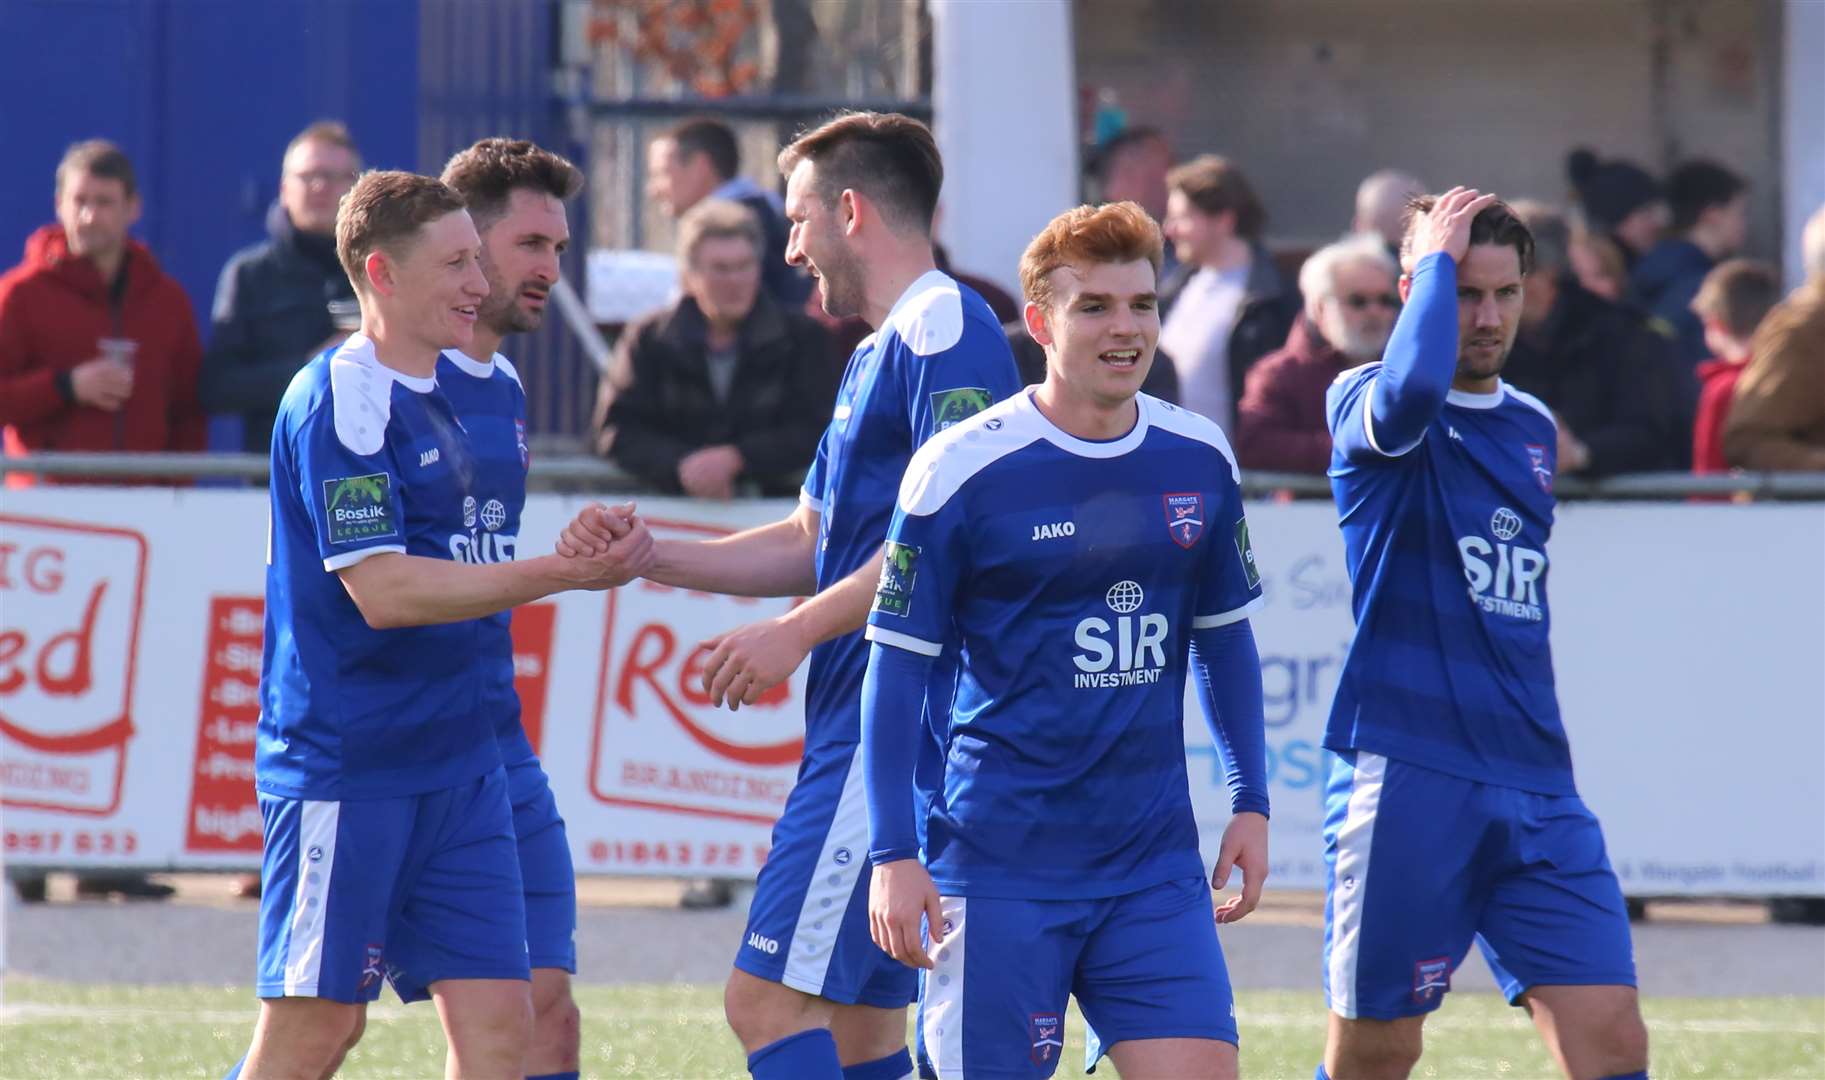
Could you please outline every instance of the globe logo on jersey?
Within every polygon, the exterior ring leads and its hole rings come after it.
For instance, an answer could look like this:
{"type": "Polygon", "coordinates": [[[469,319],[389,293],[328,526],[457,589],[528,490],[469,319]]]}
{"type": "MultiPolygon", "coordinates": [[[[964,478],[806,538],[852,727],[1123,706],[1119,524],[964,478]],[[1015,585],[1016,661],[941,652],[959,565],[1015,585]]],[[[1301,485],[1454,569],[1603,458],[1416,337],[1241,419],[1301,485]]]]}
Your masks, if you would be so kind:
{"type": "Polygon", "coordinates": [[[1144,600],[1144,593],[1139,584],[1131,580],[1124,580],[1111,586],[1105,597],[1108,606],[1118,614],[1129,614],[1139,609],[1144,600]]]}
{"type": "Polygon", "coordinates": [[[1076,670],[1072,682],[1078,689],[1127,687],[1157,683],[1165,671],[1165,645],[1171,625],[1164,613],[1139,613],[1146,599],[1142,587],[1134,580],[1122,580],[1107,588],[1104,601],[1116,617],[1113,624],[1101,616],[1091,615],[1077,622],[1073,640],[1079,651],[1071,657],[1076,670]]]}
{"type": "Polygon", "coordinates": [[[506,522],[506,511],[503,503],[497,499],[489,499],[483,506],[480,513],[480,521],[486,529],[491,532],[498,531],[506,522]]]}
{"type": "Polygon", "coordinates": [[[1494,512],[1491,521],[1491,530],[1498,540],[1510,541],[1520,534],[1523,526],[1521,518],[1511,508],[1501,507],[1494,512]]]}

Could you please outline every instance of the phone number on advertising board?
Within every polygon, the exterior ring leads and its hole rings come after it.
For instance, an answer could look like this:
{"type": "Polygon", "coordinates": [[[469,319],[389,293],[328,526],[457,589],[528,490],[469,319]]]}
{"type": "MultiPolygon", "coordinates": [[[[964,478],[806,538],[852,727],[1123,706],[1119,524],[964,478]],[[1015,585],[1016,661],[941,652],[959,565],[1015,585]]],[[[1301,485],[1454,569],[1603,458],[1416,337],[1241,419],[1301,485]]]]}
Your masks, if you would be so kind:
{"type": "Polygon", "coordinates": [[[751,845],[736,843],[706,843],[687,841],[622,841],[594,840],[589,843],[587,850],[590,862],[596,865],[669,866],[699,869],[756,869],[766,861],[767,845],[751,845]]]}
{"type": "Polygon", "coordinates": [[[4,849],[7,853],[99,855],[130,855],[135,853],[139,846],[137,835],[132,830],[69,830],[21,831],[8,829],[4,835],[4,849]]]}

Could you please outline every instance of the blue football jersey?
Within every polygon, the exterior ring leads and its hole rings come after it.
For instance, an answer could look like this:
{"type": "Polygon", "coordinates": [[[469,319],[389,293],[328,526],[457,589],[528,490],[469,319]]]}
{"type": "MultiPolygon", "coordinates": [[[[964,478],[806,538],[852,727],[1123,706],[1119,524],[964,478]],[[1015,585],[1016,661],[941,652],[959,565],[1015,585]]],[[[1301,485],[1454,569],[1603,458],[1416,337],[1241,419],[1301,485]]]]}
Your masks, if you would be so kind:
{"type": "MultiPolygon", "coordinates": [[[[453,556],[469,563],[510,562],[515,556],[530,458],[526,434],[526,399],[517,371],[508,359],[496,354],[488,364],[476,361],[457,350],[445,350],[438,364],[438,384],[467,432],[476,464],[473,492],[463,503],[463,520],[472,538],[453,547],[453,556]]],[[[480,662],[484,668],[483,704],[494,724],[504,765],[512,766],[535,756],[521,722],[521,708],[515,687],[510,610],[482,618],[480,662]]]]}
{"type": "MultiPolygon", "coordinates": [[[[817,587],[821,591],[865,566],[881,548],[901,481],[913,453],[931,436],[1011,395],[1021,386],[1010,349],[992,311],[976,292],[935,270],[918,278],[896,302],[880,330],[863,341],[851,356],[828,424],[799,498],[821,515],[816,557],[817,587]]],[[[867,661],[867,645],[859,631],[815,646],[807,662],[807,743],[859,741],[859,696],[867,661]]],[[[948,670],[934,675],[935,689],[947,691],[948,670]]]]}
{"type": "Polygon", "coordinates": [[[383,551],[443,559],[475,538],[463,519],[465,502],[473,496],[476,466],[460,423],[433,378],[412,378],[378,363],[371,343],[359,334],[309,362],[294,379],[279,405],[272,443],[264,648],[256,755],[256,787],[269,794],[308,800],[379,798],[421,793],[470,781],[501,764],[489,719],[481,707],[480,624],[475,621],[386,630],[368,627],[335,571],[383,551]]]}
{"type": "Polygon", "coordinates": [[[912,459],[889,530],[886,563],[867,631],[870,640],[935,657],[951,643],[961,646],[955,697],[943,740],[942,788],[924,797],[925,855],[933,879],[944,894],[1066,899],[1117,895],[1203,873],[1186,771],[1183,707],[1191,631],[1238,621],[1259,605],[1261,594],[1232,452],[1217,424],[1142,394],[1135,427],[1119,440],[1089,443],[1062,432],[1040,413],[1029,391],[937,436],[912,459]]]}
{"type": "MultiPolygon", "coordinates": [[[[1333,750],[1360,749],[1469,779],[1556,795],[1575,794],[1570,754],[1557,703],[1550,652],[1546,549],[1556,506],[1550,483],[1556,464],[1556,423],[1546,405],[1504,383],[1487,396],[1454,390],[1413,446],[1379,446],[1368,405],[1382,364],[1372,363],[1343,373],[1328,391],[1327,408],[1334,449],[1330,475],[1344,540],[1357,630],[1344,664],[1323,745],[1333,750]]],[[[1456,355],[1456,339],[1436,345],[1456,355]]]]}

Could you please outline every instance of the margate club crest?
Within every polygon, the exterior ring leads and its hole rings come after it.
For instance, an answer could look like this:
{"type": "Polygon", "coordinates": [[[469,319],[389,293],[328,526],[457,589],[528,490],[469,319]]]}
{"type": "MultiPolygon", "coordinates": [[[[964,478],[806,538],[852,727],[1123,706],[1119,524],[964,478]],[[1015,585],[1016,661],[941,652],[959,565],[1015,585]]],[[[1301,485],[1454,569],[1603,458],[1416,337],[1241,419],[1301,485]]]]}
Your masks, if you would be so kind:
{"type": "Polygon", "coordinates": [[[1164,511],[1168,532],[1174,542],[1183,548],[1190,549],[1201,535],[1204,527],[1202,495],[1195,493],[1164,494],[1164,511]]]}
{"type": "Polygon", "coordinates": [[[1526,444],[1526,448],[1530,461],[1531,468],[1536,481],[1544,492],[1552,494],[1552,472],[1547,462],[1546,449],[1543,445],[1533,444],[1526,444]]]}

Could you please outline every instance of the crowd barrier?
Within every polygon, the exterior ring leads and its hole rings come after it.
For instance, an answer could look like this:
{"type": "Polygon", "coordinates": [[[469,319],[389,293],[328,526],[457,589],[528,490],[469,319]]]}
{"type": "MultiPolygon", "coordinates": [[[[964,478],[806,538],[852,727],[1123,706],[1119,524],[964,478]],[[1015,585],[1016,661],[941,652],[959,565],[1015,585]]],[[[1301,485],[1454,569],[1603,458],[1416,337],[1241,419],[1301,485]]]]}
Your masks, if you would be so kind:
{"type": "MultiPolygon", "coordinates": [[[[1825,503],[1663,504],[1562,503],[1551,551],[1552,645],[1581,791],[1605,823],[1612,859],[1631,895],[1825,896],[1825,503]]],[[[0,786],[7,862],[50,867],[242,868],[257,865],[261,826],[251,781],[262,633],[267,504],[261,489],[41,487],[6,492],[0,505],[0,786]]],[[[803,674],[738,714],[710,708],[701,690],[699,641],[729,627],[786,610],[791,601],[730,598],[639,583],[610,593],[566,593],[515,613],[516,673],[527,721],[568,823],[579,873],[750,876],[766,857],[770,826],[793,783],[802,739],[803,674]]],[[[1266,694],[1275,885],[1321,886],[1322,730],[1352,626],[1340,538],[1328,503],[1255,501],[1248,511],[1268,604],[1255,618],[1266,694]]],[[[791,504],[643,498],[640,508],[660,536],[709,537],[781,517],[791,504]]],[[[1187,759],[1208,858],[1222,830],[1228,794],[1194,702],[1188,701],[1187,759]]],[[[519,541],[521,553],[545,550],[585,496],[543,493],[530,496],[519,541]]]]}

